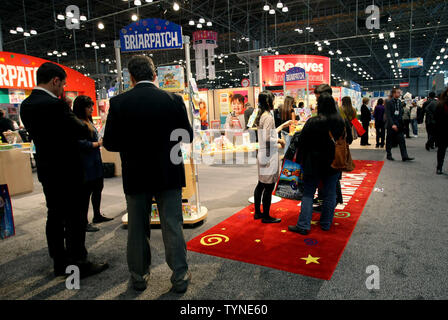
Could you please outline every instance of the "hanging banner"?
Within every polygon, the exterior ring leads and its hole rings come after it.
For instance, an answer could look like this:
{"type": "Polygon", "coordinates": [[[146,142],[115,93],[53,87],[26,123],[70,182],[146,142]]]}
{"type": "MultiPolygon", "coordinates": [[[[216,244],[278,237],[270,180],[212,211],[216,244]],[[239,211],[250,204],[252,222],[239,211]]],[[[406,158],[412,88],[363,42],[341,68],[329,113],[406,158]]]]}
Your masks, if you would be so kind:
{"type": "Polygon", "coordinates": [[[180,65],[173,65],[171,66],[162,66],[157,68],[157,76],[159,83],[159,88],[169,91],[173,92],[184,91],[184,68],[180,65]]]}
{"type": "Polygon", "coordinates": [[[423,67],[423,58],[419,57],[418,58],[400,59],[398,62],[398,66],[399,68],[410,69],[416,68],[423,67]]]}
{"type": "Polygon", "coordinates": [[[350,85],[351,89],[352,89],[358,92],[361,92],[361,87],[358,83],[351,81],[350,80],[350,85]]]}
{"type": "Polygon", "coordinates": [[[304,69],[298,67],[295,67],[291,68],[285,72],[285,82],[297,81],[302,80],[306,80],[306,73],[304,69]]]}
{"type": "MultiPolygon", "coordinates": [[[[260,56],[260,78],[262,86],[283,86],[285,72],[294,67],[303,68],[309,77],[309,83],[310,87],[325,83],[330,84],[330,58],[322,56],[308,55],[274,55],[272,56],[260,56]]],[[[291,81],[290,85],[296,84],[301,86],[305,86],[305,81],[291,81]]]]}
{"type": "Polygon", "coordinates": [[[166,20],[160,19],[148,18],[133,23],[125,27],[120,30],[120,37],[121,51],[126,52],[150,50],[170,49],[183,48],[182,30],[181,26],[166,20]]]}

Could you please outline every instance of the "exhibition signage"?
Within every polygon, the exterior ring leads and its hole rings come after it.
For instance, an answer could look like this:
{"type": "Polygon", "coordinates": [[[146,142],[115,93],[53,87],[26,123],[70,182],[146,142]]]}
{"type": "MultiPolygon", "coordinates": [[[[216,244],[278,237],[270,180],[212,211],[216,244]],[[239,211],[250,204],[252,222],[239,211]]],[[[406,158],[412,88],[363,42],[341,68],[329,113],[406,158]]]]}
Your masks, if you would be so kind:
{"type": "Polygon", "coordinates": [[[243,87],[249,87],[250,85],[250,80],[246,78],[244,78],[243,80],[242,78],[241,85],[243,87]]]}
{"type": "MultiPolygon", "coordinates": [[[[272,56],[260,56],[260,82],[263,87],[270,86],[282,86],[285,78],[285,72],[292,68],[297,67],[301,68],[305,71],[309,78],[309,86],[316,86],[323,83],[330,83],[330,58],[321,56],[309,55],[274,55],[272,56]]],[[[287,84],[292,85],[303,85],[305,84],[298,79],[287,84]]]]}
{"type": "Polygon", "coordinates": [[[423,58],[419,57],[418,58],[400,59],[398,63],[398,67],[401,68],[409,69],[423,67],[423,58]]]}
{"type": "Polygon", "coordinates": [[[96,103],[95,83],[93,79],[85,76],[79,72],[54,62],[31,56],[8,52],[0,52],[0,88],[17,89],[32,90],[36,85],[36,73],[38,69],[43,63],[50,62],[63,68],[67,75],[67,83],[64,89],[65,91],[78,92],[78,95],[82,94],[91,97],[96,103]]]}
{"type": "Polygon", "coordinates": [[[125,27],[120,30],[120,37],[121,51],[126,52],[150,50],[170,49],[183,48],[182,30],[181,26],[163,19],[148,18],[133,23],[125,27]]]}
{"type": "Polygon", "coordinates": [[[305,70],[299,67],[295,67],[288,69],[285,73],[285,82],[297,81],[306,79],[306,74],[305,70]]]}
{"type": "Polygon", "coordinates": [[[409,82],[402,82],[404,83],[400,83],[400,87],[409,87],[409,82]]]}
{"type": "Polygon", "coordinates": [[[159,88],[169,91],[174,92],[184,91],[184,68],[180,65],[173,65],[171,66],[161,66],[157,68],[157,76],[159,84],[159,88]]]}

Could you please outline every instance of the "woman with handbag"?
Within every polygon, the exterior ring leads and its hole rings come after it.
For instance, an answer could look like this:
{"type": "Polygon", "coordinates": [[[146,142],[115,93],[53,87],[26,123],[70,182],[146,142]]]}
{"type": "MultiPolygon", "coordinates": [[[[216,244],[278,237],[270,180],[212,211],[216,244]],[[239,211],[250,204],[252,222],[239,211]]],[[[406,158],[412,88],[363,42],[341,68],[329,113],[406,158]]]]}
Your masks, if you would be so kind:
{"type": "Polygon", "coordinates": [[[343,119],[347,120],[350,124],[350,130],[354,141],[358,138],[358,134],[356,128],[352,125],[352,120],[357,118],[357,113],[356,109],[352,106],[352,102],[350,97],[348,96],[344,96],[341,101],[342,105],[340,109],[340,115],[341,115],[343,119]]]}
{"type": "Polygon", "coordinates": [[[94,213],[93,222],[98,223],[113,220],[113,218],[108,218],[100,214],[101,195],[103,187],[103,169],[100,148],[103,142],[98,140],[98,133],[91,120],[94,102],[90,97],[81,95],[74,100],[73,107],[74,114],[83,122],[87,124],[90,130],[90,135],[84,139],[79,141],[84,169],[85,180],[83,193],[84,197],[82,200],[83,202],[84,213],[86,218],[86,232],[92,232],[100,230],[87,222],[89,203],[91,198],[94,213]]]}
{"type": "Polygon", "coordinates": [[[283,128],[292,122],[288,121],[276,128],[274,118],[272,112],[274,108],[274,95],[269,91],[264,91],[259,94],[258,100],[259,106],[259,111],[255,123],[257,130],[259,145],[257,160],[258,172],[258,183],[254,192],[254,203],[255,209],[254,220],[262,219],[262,223],[278,223],[282,220],[270,216],[270,208],[273,191],[279,176],[279,166],[278,143],[285,147],[285,141],[278,138],[278,134],[283,128]],[[263,207],[263,212],[261,212],[260,205],[262,201],[263,207]]]}
{"type": "Polygon", "coordinates": [[[315,192],[320,182],[322,182],[323,203],[320,224],[321,229],[325,231],[329,230],[333,220],[337,197],[336,191],[339,178],[342,170],[333,168],[332,165],[335,158],[335,141],[339,142],[341,137],[350,140],[351,134],[346,133],[350,131],[350,124],[343,119],[336,109],[335,101],[330,94],[323,94],[318,98],[317,116],[308,120],[301,133],[298,140],[298,146],[300,158],[300,162],[303,168],[304,178],[304,192],[301,205],[301,211],[296,225],[292,226],[287,226],[289,230],[303,235],[307,235],[311,227],[311,223],[313,210],[313,200],[315,192]]]}

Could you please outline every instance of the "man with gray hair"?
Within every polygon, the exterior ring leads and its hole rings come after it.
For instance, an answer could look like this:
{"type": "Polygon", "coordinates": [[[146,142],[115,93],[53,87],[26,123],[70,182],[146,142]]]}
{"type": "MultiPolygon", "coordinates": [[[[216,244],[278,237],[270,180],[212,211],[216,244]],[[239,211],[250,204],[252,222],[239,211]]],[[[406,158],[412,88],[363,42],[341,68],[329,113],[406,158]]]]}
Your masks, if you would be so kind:
{"type": "Polygon", "coordinates": [[[142,291],[146,289],[151,257],[149,242],[150,236],[150,216],[153,196],[158,207],[167,263],[173,273],[171,279],[173,292],[182,293],[186,291],[191,278],[186,257],[186,244],[183,233],[182,188],[186,186],[184,167],[179,147],[179,138],[186,143],[192,143],[193,133],[182,97],[159,89],[156,84],[156,69],[151,58],[143,55],[138,55],[131,58],[128,65],[133,89],[111,99],[103,142],[104,147],[110,151],[120,152],[122,162],[123,186],[127,202],[128,220],[127,260],[133,286],[135,290],[142,291]]]}

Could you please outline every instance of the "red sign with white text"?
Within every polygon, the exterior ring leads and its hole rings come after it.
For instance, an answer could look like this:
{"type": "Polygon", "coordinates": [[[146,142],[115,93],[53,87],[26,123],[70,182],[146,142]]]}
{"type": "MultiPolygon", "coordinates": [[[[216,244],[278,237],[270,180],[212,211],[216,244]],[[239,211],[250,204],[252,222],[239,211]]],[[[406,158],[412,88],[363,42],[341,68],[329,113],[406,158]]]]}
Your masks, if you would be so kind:
{"type": "Polygon", "coordinates": [[[409,87],[409,82],[402,82],[404,83],[400,83],[400,87],[409,87]]]}
{"type": "Polygon", "coordinates": [[[250,80],[246,78],[243,78],[241,82],[241,86],[244,87],[249,87],[250,85],[250,80]]]}
{"type": "MultiPolygon", "coordinates": [[[[330,84],[330,58],[322,56],[310,55],[275,55],[271,56],[260,56],[260,69],[261,86],[282,86],[286,71],[293,67],[299,67],[305,70],[309,77],[309,85],[310,87],[324,83],[330,84]]],[[[288,85],[306,86],[306,80],[296,81],[288,82],[288,85]]]]}
{"type": "MultiPolygon", "coordinates": [[[[32,90],[36,85],[36,74],[39,67],[46,62],[50,62],[58,65],[63,68],[67,75],[65,91],[68,92],[77,92],[78,95],[87,95],[94,101],[96,107],[96,98],[95,83],[93,79],[85,76],[79,72],[54,62],[31,56],[8,52],[0,52],[0,88],[19,89],[32,90]]],[[[94,110],[94,116],[98,113],[94,110]]]]}

